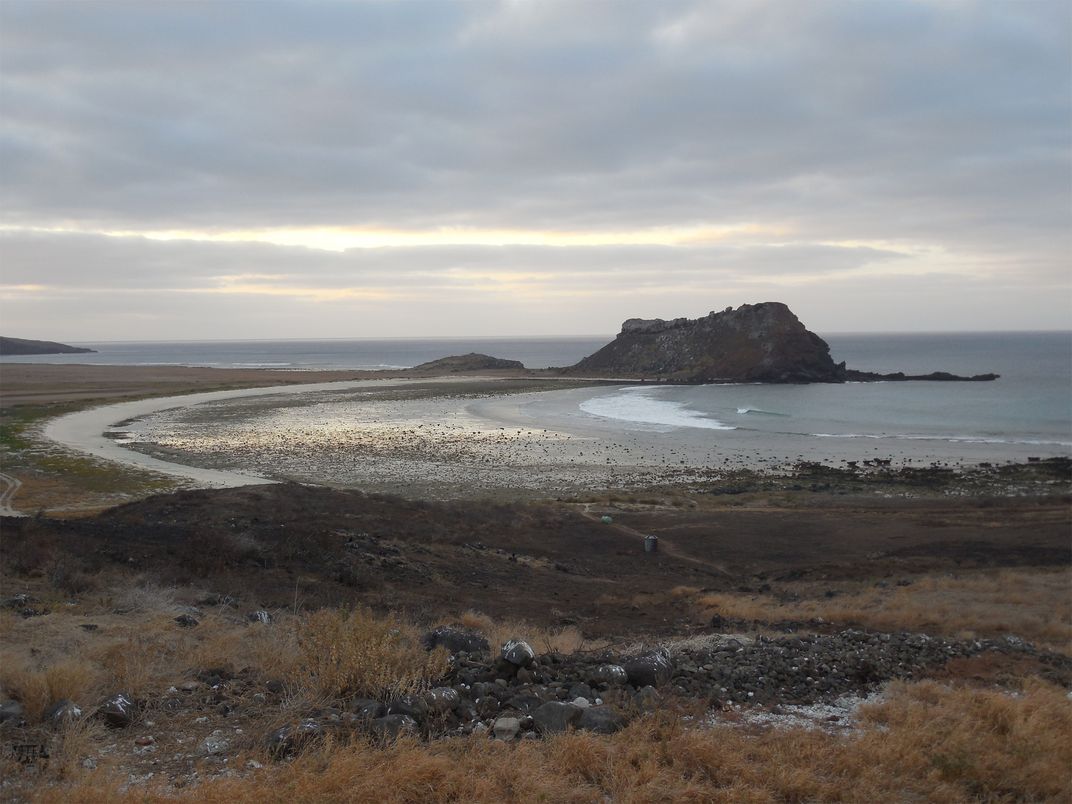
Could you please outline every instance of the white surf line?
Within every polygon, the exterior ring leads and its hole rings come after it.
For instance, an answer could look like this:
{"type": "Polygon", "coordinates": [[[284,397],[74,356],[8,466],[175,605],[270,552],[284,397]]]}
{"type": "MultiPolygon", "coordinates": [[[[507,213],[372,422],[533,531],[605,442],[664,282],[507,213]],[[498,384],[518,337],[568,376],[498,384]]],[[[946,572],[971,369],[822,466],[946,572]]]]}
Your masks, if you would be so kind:
{"type": "Polygon", "coordinates": [[[222,488],[275,483],[279,481],[249,473],[203,468],[170,462],[127,449],[103,433],[119,423],[165,410],[242,397],[256,397],[358,389],[384,388],[433,381],[466,383],[488,378],[469,377],[444,380],[439,378],[360,380],[264,387],[161,397],[106,405],[61,416],[48,422],[43,431],[46,438],[68,449],[129,466],[192,480],[204,486],[222,488]]]}

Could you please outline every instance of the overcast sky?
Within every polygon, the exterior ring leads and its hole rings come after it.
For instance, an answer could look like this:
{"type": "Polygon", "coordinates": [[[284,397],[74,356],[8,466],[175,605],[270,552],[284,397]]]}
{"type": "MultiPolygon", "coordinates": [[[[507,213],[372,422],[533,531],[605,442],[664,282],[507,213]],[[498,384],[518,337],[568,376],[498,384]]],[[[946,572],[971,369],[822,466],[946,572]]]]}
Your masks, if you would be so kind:
{"type": "Polygon", "coordinates": [[[554,2],[68,2],[3,0],[0,6],[0,331],[8,335],[59,340],[609,334],[627,317],[689,317],[748,302],[782,300],[818,332],[1071,328],[1072,324],[1072,70],[1070,2],[1035,0],[983,2],[864,1],[554,2]]]}

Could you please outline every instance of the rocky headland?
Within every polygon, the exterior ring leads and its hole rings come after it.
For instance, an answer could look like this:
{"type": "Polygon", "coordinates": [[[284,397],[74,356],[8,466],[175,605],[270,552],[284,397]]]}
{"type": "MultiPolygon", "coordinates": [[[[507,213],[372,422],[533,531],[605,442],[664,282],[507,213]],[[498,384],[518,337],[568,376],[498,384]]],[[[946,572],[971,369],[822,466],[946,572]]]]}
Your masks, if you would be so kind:
{"type": "Polygon", "coordinates": [[[56,342],[42,341],[0,336],[0,356],[9,356],[59,354],[69,354],[96,353],[93,349],[72,346],[56,342]]]}
{"type": "Polygon", "coordinates": [[[842,382],[922,380],[945,381],[983,381],[997,379],[997,374],[986,374],[964,378],[944,371],[924,375],[884,374],[847,369],[844,362],[834,363],[828,344],[819,336],[807,329],[785,303],[765,302],[726,309],[697,319],[679,318],[671,320],[633,318],[625,321],[616,339],[576,364],[560,370],[568,376],[611,376],[688,383],[742,382],[747,383],[838,383],[842,382]]]}

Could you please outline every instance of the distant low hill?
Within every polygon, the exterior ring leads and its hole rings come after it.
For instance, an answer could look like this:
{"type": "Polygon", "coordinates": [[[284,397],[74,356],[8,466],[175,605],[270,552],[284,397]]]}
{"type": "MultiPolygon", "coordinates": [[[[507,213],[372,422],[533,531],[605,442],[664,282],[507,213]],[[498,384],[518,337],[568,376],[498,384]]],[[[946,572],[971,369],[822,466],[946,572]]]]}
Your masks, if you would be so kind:
{"type": "Polygon", "coordinates": [[[94,349],[76,347],[56,342],[33,340],[0,336],[0,356],[60,354],[95,353],[94,349]]]}
{"type": "Polygon", "coordinates": [[[412,371],[464,372],[469,371],[515,369],[525,369],[521,361],[502,359],[479,353],[470,353],[465,355],[450,356],[424,363],[414,367],[412,371]]]}

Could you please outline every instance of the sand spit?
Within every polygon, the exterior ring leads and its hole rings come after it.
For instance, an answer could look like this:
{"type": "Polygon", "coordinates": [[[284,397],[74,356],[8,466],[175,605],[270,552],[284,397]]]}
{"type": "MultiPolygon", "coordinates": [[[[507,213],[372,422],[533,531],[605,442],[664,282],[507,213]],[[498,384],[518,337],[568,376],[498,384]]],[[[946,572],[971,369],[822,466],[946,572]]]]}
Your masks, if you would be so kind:
{"type": "MultiPolygon", "coordinates": [[[[192,480],[205,486],[224,488],[277,482],[277,480],[236,469],[222,470],[176,463],[127,449],[107,434],[109,430],[124,423],[172,409],[185,408],[239,398],[253,398],[287,396],[301,394],[403,386],[423,382],[415,379],[394,379],[390,380],[363,380],[295,385],[198,393],[179,396],[153,398],[107,405],[80,411],[59,417],[49,422],[43,431],[46,438],[68,449],[134,467],[192,480]]],[[[452,381],[461,384],[472,382],[478,378],[465,378],[452,381]]]]}

